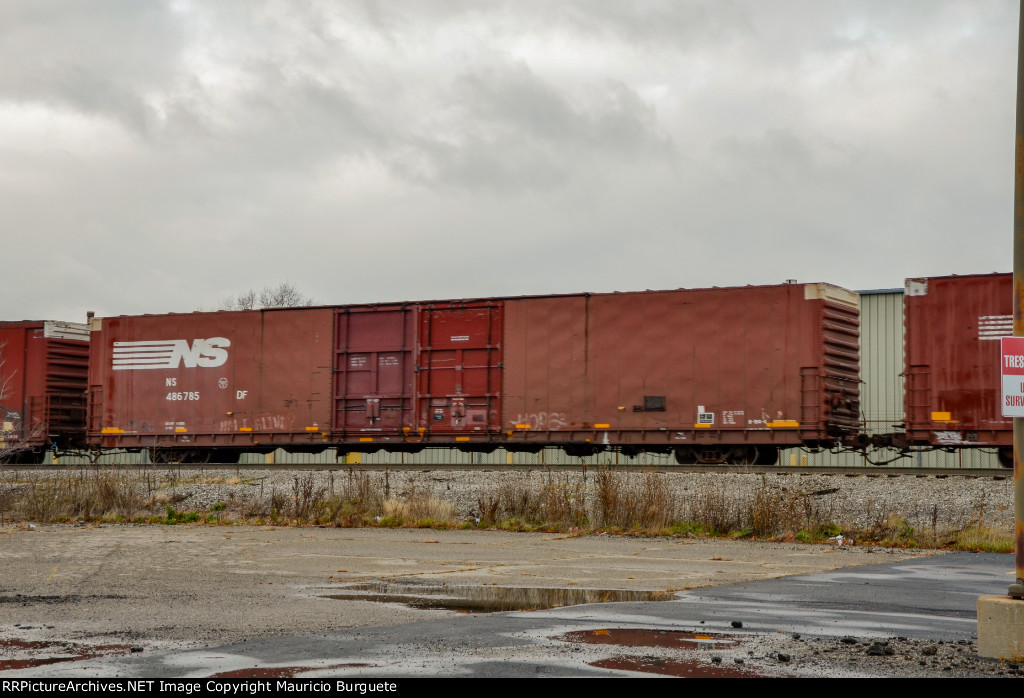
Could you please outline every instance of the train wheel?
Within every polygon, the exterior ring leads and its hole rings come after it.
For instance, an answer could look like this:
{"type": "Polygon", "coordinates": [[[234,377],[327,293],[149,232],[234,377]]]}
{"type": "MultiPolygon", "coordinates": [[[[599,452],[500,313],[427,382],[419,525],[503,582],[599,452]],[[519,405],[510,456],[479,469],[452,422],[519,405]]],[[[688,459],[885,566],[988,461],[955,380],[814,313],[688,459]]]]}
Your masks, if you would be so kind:
{"type": "Polygon", "coordinates": [[[754,465],[757,461],[759,452],[757,446],[746,446],[748,447],[737,446],[732,449],[728,457],[728,463],[735,465],[754,465]]]}
{"type": "Polygon", "coordinates": [[[677,463],[686,465],[695,464],[721,464],[729,462],[734,450],[728,447],[726,450],[712,446],[698,448],[694,447],[677,447],[675,450],[675,456],[677,463]]]}
{"type": "Polygon", "coordinates": [[[148,449],[148,454],[150,461],[154,464],[176,464],[181,462],[181,456],[176,450],[155,447],[148,449]]]}
{"type": "Polygon", "coordinates": [[[728,463],[732,450],[723,450],[719,448],[707,447],[698,452],[698,463],[703,464],[714,465],[728,463]]]}
{"type": "Polygon", "coordinates": [[[30,448],[25,448],[12,451],[4,455],[0,462],[8,464],[20,464],[25,465],[36,464],[34,465],[42,464],[46,455],[44,451],[37,451],[30,448]]]}
{"type": "Polygon", "coordinates": [[[998,451],[998,459],[1001,466],[1008,469],[1013,469],[1014,465],[1014,458],[1013,447],[1008,448],[1000,448],[998,451]]]}
{"type": "Polygon", "coordinates": [[[695,464],[698,462],[695,453],[691,447],[677,447],[674,451],[675,460],[678,464],[685,465],[695,464]]]}
{"type": "Polygon", "coordinates": [[[205,464],[210,462],[213,457],[213,451],[209,449],[156,448],[149,448],[149,457],[152,463],[157,464],[205,464]]]}

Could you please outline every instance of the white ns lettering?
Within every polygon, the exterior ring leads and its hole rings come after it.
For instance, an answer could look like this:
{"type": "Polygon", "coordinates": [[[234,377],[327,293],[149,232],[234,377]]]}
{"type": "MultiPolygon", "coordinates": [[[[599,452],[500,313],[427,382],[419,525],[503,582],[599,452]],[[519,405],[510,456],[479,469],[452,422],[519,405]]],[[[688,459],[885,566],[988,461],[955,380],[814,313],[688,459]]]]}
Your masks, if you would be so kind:
{"type": "MultiPolygon", "coordinates": [[[[227,348],[231,346],[231,341],[223,337],[213,337],[205,339],[194,339],[190,345],[187,339],[167,340],[150,340],[113,343],[112,351],[113,357],[112,366],[114,370],[169,369],[179,368],[183,365],[187,368],[204,368],[217,367],[226,363],[228,356],[227,348]]],[[[171,387],[176,383],[167,382],[166,386],[171,387]]]]}

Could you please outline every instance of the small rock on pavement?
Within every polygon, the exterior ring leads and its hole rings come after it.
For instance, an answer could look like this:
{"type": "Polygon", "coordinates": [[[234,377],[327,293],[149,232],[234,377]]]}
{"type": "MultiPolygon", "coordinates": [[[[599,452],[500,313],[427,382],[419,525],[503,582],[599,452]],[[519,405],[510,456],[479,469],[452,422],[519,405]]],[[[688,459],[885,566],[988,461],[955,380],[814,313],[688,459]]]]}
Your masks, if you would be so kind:
{"type": "Polygon", "coordinates": [[[888,642],[873,642],[866,651],[867,656],[891,656],[895,654],[893,648],[889,647],[888,642]]]}

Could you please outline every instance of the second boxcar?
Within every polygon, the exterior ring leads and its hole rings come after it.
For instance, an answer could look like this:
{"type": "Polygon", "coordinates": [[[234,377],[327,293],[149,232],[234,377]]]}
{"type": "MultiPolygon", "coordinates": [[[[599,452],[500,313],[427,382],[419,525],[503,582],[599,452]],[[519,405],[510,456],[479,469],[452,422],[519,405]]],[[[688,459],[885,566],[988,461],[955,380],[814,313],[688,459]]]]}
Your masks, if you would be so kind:
{"type": "Polygon", "coordinates": [[[1000,338],[1013,334],[1012,274],[990,274],[907,279],[905,290],[905,435],[896,435],[895,445],[903,447],[968,448],[984,447],[998,449],[1001,464],[1012,468],[1012,419],[1002,417],[1000,403],[1000,338]]]}

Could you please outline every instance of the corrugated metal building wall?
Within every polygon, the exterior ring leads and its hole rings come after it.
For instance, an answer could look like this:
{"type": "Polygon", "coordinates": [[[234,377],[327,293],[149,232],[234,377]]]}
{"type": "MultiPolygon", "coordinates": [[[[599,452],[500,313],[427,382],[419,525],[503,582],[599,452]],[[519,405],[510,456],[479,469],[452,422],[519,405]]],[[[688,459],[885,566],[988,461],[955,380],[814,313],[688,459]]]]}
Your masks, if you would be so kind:
{"type": "MultiPolygon", "coordinates": [[[[904,333],[903,328],[903,289],[861,291],[861,411],[865,428],[873,433],[885,433],[902,422],[903,408],[904,333]]],[[[339,459],[333,449],[320,454],[288,454],[280,450],[270,456],[244,453],[240,464],[273,462],[318,464],[356,462],[375,465],[400,464],[442,465],[449,464],[501,464],[542,465],[630,463],[640,467],[675,463],[673,456],[643,454],[631,459],[616,453],[607,453],[585,458],[568,456],[559,449],[547,449],[540,454],[510,453],[500,450],[491,454],[463,453],[453,449],[430,449],[418,454],[350,454],[339,459]]],[[[971,449],[950,453],[937,451],[918,453],[893,461],[891,465],[906,467],[998,467],[997,455],[981,449],[971,449]]],[[[854,466],[891,460],[896,454],[890,451],[871,452],[865,456],[855,453],[809,453],[800,449],[787,449],[780,454],[780,465],[854,466]]],[[[146,454],[118,454],[100,458],[102,463],[147,463],[146,454]]],[[[63,463],[88,462],[85,458],[64,458],[63,463]]]]}

